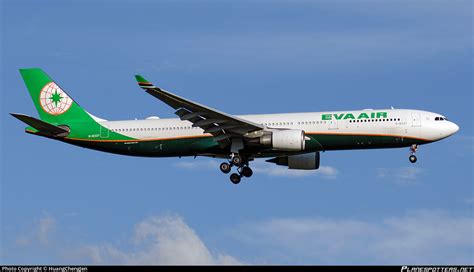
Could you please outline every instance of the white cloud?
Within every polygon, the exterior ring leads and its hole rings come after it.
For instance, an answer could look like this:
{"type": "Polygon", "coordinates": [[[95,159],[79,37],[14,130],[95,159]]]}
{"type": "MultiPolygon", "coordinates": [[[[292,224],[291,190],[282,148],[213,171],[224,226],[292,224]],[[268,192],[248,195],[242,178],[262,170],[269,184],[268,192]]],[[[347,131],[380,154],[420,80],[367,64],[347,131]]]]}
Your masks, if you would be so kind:
{"type": "Polygon", "coordinates": [[[423,170],[419,168],[415,167],[402,167],[400,168],[395,169],[389,168],[381,168],[377,169],[377,178],[387,180],[393,181],[393,182],[401,184],[411,184],[415,183],[419,175],[423,173],[423,170]]]}
{"type": "Polygon", "coordinates": [[[280,166],[262,161],[257,161],[253,163],[252,168],[255,173],[261,173],[269,176],[276,177],[281,177],[294,178],[312,176],[320,176],[327,179],[335,179],[339,172],[336,168],[329,166],[322,166],[317,170],[301,170],[289,169],[285,166],[280,166]]]}
{"type": "Polygon", "coordinates": [[[15,239],[15,244],[18,246],[23,248],[38,245],[42,247],[50,246],[52,239],[51,237],[54,235],[53,231],[56,225],[56,221],[54,217],[47,212],[43,211],[42,215],[39,219],[35,220],[34,224],[31,229],[24,233],[19,234],[15,239]]]}
{"type": "Polygon", "coordinates": [[[402,180],[415,180],[419,174],[423,172],[421,169],[412,167],[404,167],[400,169],[398,174],[397,177],[402,180]]]}
{"type": "Polygon", "coordinates": [[[54,226],[55,222],[54,218],[50,215],[46,213],[40,219],[38,225],[38,239],[41,243],[46,244],[50,243],[49,242],[49,236],[51,231],[54,226]]]}
{"type": "MultiPolygon", "coordinates": [[[[399,216],[386,217],[374,220],[351,218],[311,217],[276,218],[229,227],[231,236],[240,247],[242,255],[258,263],[365,264],[422,264],[473,263],[474,243],[474,218],[470,216],[454,215],[441,211],[422,210],[399,216]]],[[[73,247],[66,241],[55,239],[55,243],[41,244],[21,237],[16,241],[18,245],[48,252],[50,260],[69,263],[158,265],[163,264],[240,264],[235,257],[214,250],[210,250],[192,228],[179,216],[152,216],[136,224],[129,241],[125,243],[95,242],[81,245],[75,242],[73,247]]],[[[56,220],[49,215],[45,215],[40,221],[43,227],[39,227],[39,233],[46,233],[49,241],[56,237],[51,232],[56,220]]]]}
{"type": "Polygon", "coordinates": [[[48,252],[48,256],[57,263],[64,261],[68,263],[113,264],[158,265],[210,265],[214,264],[223,265],[241,264],[236,258],[222,253],[210,251],[193,229],[188,226],[180,216],[155,216],[149,217],[135,225],[130,242],[123,245],[128,249],[122,249],[110,243],[96,243],[71,246],[69,241],[58,237],[57,233],[53,231],[56,225],[56,219],[45,211],[33,230],[25,234],[21,234],[14,239],[15,246],[25,249],[33,249],[39,252],[43,251],[48,252]]]}
{"type": "Polygon", "coordinates": [[[201,264],[238,264],[239,262],[231,256],[223,254],[212,254],[200,238],[184,221],[180,216],[170,216],[158,217],[154,216],[146,219],[135,226],[132,240],[134,245],[134,250],[124,251],[110,244],[100,245],[90,245],[82,247],[78,253],[92,262],[102,264],[178,264],[182,265],[201,264]]]}
{"type": "Polygon", "coordinates": [[[469,205],[473,205],[474,203],[474,197],[470,197],[472,198],[468,198],[464,199],[464,203],[469,205]]]}
{"type": "Polygon", "coordinates": [[[55,220],[52,216],[47,213],[44,213],[42,217],[39,219],[37,229],[37,236],[38,240],[41,244],[45,245],[49,244],[50,240],[50,234],[55,224],[55,220]]]}
{"type": "Polygon", "coordinates": [[[407,263],[473,263],[474,243],[474,217],[456,216],[437,211],[418,211],[401,217],[390,217],[377,221],[354,219],[339,219],[319,217],[313,218],[280,218],[244,225],[233,234],[241,242],[252,247],[259,247],[261,252],[268,254],[266,258],[273,260],[283,257],[289,260],[302,260],[313,263],[338,263],[343,264],[366,263],[400,264],[407,263]]]}
{"type": "Polygon", "coordinates": [[[215,170],[219,170],[219,165],[218,161],[214,160],[210,160],[206,159],[207,160],[200,160],[186,161],[175,163],[174,166],[178,168],[189,170],[197,170],[204,169],[208,170],[210,169],[215,170]]]}
{"type": "MultiPolygon", "coordinates": [[[[262,174],[273,177],[278,177],[295,178],[311,176],[320,176],[326,179],[334,179],[338,176],[339,172],[336,168],[329,166],[322,166],[317,170],[299,170],[289,169],[285,166],[280,166],[260,160],[250,162],[250,166],[255,174],[262,174]]],[[[182,169],[191,170],[210,170],[219,171],[219,164],[221,163],[216,160],[198,160],[194,161],[187,162],[181,162],[174,164],[174,166],[182,169]]]]}

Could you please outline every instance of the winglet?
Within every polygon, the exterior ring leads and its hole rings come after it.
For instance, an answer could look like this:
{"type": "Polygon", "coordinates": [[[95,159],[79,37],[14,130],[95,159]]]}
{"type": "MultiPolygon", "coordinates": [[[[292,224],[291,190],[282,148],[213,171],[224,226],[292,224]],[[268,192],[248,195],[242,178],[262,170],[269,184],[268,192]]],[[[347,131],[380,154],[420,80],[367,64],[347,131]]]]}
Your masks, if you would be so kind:
{"type": "Polygon", "coordinates": [[[138,83],[141,88],[146,90],[147,89],[152,89],[156,88],[152,83],[146,80],[143,76],[139,75],[135,75],[135,77],[138,83]]]}

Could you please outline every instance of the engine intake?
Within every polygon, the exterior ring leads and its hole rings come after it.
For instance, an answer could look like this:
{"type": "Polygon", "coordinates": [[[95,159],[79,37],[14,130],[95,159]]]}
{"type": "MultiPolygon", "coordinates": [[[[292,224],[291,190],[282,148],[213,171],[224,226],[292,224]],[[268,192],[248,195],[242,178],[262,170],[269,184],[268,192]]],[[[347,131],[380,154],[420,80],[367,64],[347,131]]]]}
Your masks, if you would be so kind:
{"type": "Polygon", "coordinates": [[[265,135],[260,138],[260,144],[267,146],[271,146],[273,149],[285,151],[303,151],[305,148],[305,134],[303,130],[275,130],[271,134],[265,135]]]}

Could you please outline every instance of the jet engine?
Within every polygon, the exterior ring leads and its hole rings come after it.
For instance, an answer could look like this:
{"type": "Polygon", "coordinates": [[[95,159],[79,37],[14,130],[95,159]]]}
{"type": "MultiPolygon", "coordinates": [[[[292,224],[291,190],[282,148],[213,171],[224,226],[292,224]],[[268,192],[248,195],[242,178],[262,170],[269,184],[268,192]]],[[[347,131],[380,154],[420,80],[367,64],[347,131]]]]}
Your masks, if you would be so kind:
{"type": "Polygon", "coordinates": [[[260,144],[267,146],[271,146],[273,149],[285,151],[303,151],[305,148],[305,134],[303,130],[276,130],[269,134],[265,135],[260,138],[260,144]]]}
{"type": "Polygon", "coordinates": [[[266,161],[269,162],[274,163],[278,165],[286,166],[290,169],[309,170],[314,170],[319,169],[320,163],[320,152],[314,152],[310,153],[278,157],[266,161]]]}

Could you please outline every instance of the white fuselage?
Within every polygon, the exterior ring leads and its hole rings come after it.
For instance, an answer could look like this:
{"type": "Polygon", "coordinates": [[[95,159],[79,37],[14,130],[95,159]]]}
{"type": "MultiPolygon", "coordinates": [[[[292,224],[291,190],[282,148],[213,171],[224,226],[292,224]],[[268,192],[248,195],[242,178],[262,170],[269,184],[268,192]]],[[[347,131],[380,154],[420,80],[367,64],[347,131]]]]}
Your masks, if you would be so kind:
{"type": "MultiPolygon", "coordinates": [[[[447,120],[444,116],[439,114],[420,110],[392,109],[373,110],[362,110],[327,112],[294,113],[272,114],[241,115],[237,117],[256,123],[265,125],[268,129],[275,128],[300,129],[308,134],[315,133],[328,133],[335,134],[396,136],[422,139],[430,142],[440,140],[453,134],[460,128],[455,124],[447,120]],[[387,113],[377,118],[377,114],[381,112],[387,113]]],[[[111,130],[136,139],[170,139],[183,137],[202,136],[204,130],[192,126],[192,123],[175,118],[167,119],[150,118],[143,120],[111,121],[100,122],[103,126],[111,130]]]]}

